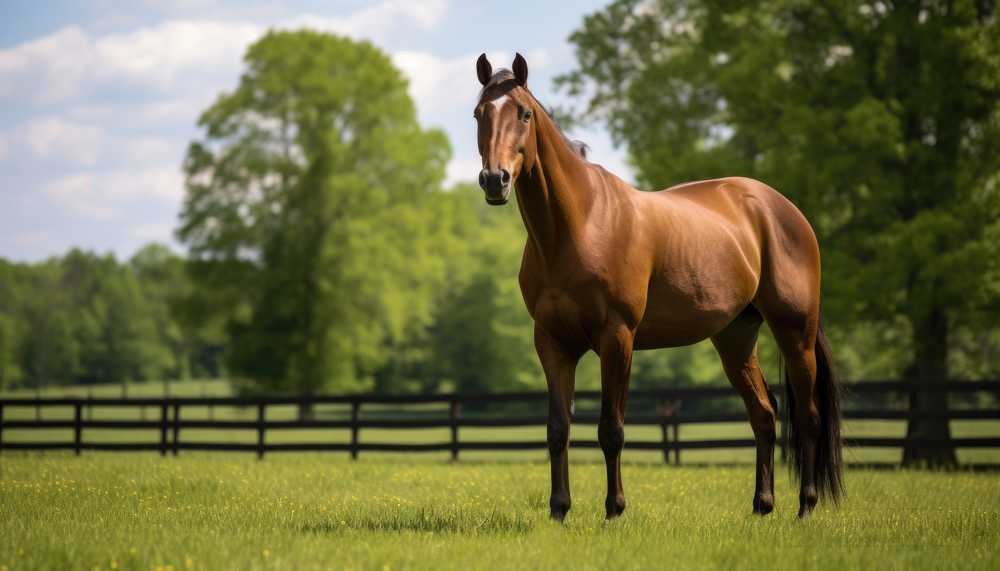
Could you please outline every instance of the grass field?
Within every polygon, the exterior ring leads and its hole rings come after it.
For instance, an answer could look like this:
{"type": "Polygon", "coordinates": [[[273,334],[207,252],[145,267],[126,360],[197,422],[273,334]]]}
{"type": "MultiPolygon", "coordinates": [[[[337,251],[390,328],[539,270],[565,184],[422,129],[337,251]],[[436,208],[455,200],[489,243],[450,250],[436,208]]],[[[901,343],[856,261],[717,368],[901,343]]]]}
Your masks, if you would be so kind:
{"type": "Polygon", "coordinates": [[[373,457],[353,462],[335,454],[273,454],[261,462],[242,454],[187,455],[165,459],[152,454],[18,455],[0,455],[0,569],[146,569],[154,571],[197,569],[649,569],[653,568],[904,569],[996,569],[1000,544],[1000,477],[997,473],[847,470],[849,501],[840,507],[822,506],[810,521],[796,522],[797,495],[783,474],[777,480],[777,511],[763,519],[750,515],[753,467],[671,467],[660,464],[627,464],[622,468],[629,508],[620,520],[603,526],[605,477],[602,465],[576,462],[570,465],[574,504],[564,528],[547,520],[548,468],[546,463],[441,462],[414,457],[373,457]]]}

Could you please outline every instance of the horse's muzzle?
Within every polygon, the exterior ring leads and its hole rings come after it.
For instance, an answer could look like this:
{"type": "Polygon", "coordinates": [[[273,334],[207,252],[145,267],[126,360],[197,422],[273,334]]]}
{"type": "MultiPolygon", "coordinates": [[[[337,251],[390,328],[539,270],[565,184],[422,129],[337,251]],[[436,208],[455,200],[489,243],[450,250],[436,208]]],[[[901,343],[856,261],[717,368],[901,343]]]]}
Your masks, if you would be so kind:
{"type": "Polygon", "coordinates": [[[479,178],[479,183],[484,192],[487,203],[491,205],[502,205],[508,202],[511,185],[511,175],[507,170],[503,169],[492,171],[484,168],[480,173],[479,178]]]}

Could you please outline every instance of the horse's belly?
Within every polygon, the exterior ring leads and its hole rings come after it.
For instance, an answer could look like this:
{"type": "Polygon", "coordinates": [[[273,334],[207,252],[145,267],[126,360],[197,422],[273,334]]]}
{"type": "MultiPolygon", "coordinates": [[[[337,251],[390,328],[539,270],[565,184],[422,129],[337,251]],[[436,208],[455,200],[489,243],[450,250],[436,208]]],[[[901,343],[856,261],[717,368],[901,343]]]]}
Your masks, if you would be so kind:
{"type": "Polygon", "coordinates": [[[722,279],[701,281],[697,283],[686,282],[677,279],[657,280],[650,283],[645,311],[636,333],[635,349],[650,349],[690,345],[708,338],[723,329],[752,300],[756,290],[756,281],[752,275],[741,272],[722,279]]]}
{"type": "Polygon", "coordinates": [[[647,307],[647,312],[637,329],[634,341],[634,349],[641,350],[685,346],[693,344],[709,338],[727,325],[736,314],[707,314],[693,317],[676,312],[649,312],[647,307]]]}

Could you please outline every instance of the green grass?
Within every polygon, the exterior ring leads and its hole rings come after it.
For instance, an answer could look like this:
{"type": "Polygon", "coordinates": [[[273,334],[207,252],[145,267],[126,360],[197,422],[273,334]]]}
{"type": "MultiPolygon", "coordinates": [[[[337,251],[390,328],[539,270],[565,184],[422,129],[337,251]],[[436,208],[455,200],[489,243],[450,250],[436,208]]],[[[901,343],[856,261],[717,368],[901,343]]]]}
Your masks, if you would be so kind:
{"type": "Polygon", "coordinates": [[[419,457],[369,457],[353,462],[335,454],[272,454],[262,461],[240,454],[188,455],[166,459],[150,454],[0,455],[0,565],[9,569],[142,569],[166,571],[193,569],[576,569],[724,568],[831,569],[996,569],[1000,538],[1000,477],[997,473],[847,470],[848,501],[838,509],[822,505],[810,521],[796,522],[797,496],[783,473],[777,478],[777,511],[763,519],[750,514],[753,466],[703,467],[627,464],[622,468],[629,508],[621,519],[603,526],[605,478],[602,464],[577,461],[570,465],[574,504],[564,528],[546,520],[549,479],[547,463],[438,462],[419,457]]]}

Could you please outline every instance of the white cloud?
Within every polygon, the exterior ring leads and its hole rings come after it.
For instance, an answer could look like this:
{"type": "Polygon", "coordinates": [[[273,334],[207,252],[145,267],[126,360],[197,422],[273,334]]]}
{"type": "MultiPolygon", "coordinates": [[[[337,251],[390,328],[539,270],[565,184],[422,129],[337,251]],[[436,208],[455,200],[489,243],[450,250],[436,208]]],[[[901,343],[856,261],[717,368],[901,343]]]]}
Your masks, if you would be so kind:
{"type": "Polygon", "coordinates": [[[172,222],[157,223],[143,224],[130,227],[127,231],[129,236],[146,241],[152,240],[163,241],[170,240],[175,226],[172,222]]]}
{"type": "Polygon", "coordinates": [[[82,125],[65,121],[58,117],[46,117],[30,121],[5,133],[0,133],[0,160],[10,157],[17,151],[21,151],[25,158],[50,160],[82,166],[90,166],[96,163],[101,156],[106,134],[100,126],[82,125]]]}
{"type": "Polygon", "coordinates": [[[231,81],[238,72],[246,46],[263,34],[263,28],[254,24],[205,21],[170,21],[151,28],[142,28],[126,34],[111,34],[94,40],[78,26],[69,26],[45,37],[0,52],[0,98],[40,106],[78,99],[97,88],[112,85],[163,93],[187,89],[204,89],[206,84],[214,87],[220,80],[231,81]]]}
{"type": "Polygon", "coordinates": [[[139,170],[123,169],[106,172],[83,172],[60,178],[45,185],[42,192],[53,206],[67,209],[83,217],[95,220],[108,220],[121,217],[123,207],[130,203],[148,201],[178,205],[183,195],[183,182],[179,168],[162,167],[139,170]]]}
{"type": "Polygon", "coordinates": [[[416,27],[424,31],[433,30],[440,24],[448,12],[448,2],[444,0],[387,0],[379,4],[346,17],[326,17],[313,14],[305,14],[285,21],[277,26],[282,29],[294,29],[305,28],[344,35],[357,39],[366,39],[383,45],[392,33],[416,27]]]}
{"type": "Polygon", "coordinates": [[[152,86],[164,92],[183,87],[184,80],[193,80],[200,84],[204,78],[216,77],[220,74],[227,75],[239,69],[246,46],[262,35],[262,28],[256,24],[207,21],[171,21],[152,28],[142,28],[128,34],[114,34],[98,39],[93,45],[94,58],[93,77],[99,81],[122,79],[144,86],[152,86]]]}
{"type": "MultiPolygon", "coordinates": [[[[68,26],[42,38],[0,51],[0,98],[36,106],[75,100],[103,86],[124,86],[160,94],[188,92],[192,90],[214,92],[231,85],[242,66],[242,58],[248,45],[263,35],[265,27],[256,23],[227,21],[186,21],[174,20],[124,33],[119,33],[93,38],[79,26],[68,26]]],[[[438,25],[447,12],[447,2],[443,0],[388,0],[347,17],[298,16],[278,24],[279,29],[311,28],[384,43],[394,33],[413,27],[426,31],[438,25]]]]}
{"type": "Polygon", "coordinates": [[[103,126],[70,122],[58,117],[45,117],[30,121],[0,135],[0,161],[16,160],[21,162],[30,161],[42,168],[63,167],[70,165],[81,167],[97,167],[104,159],[112,162],[153,165],[166,162],[177,163],[181,160],[182,150],[177,143],[166,138],[151,136],[124,136],[108,134],[103,126]]]}
{"type": "Polygon", "coordinates": [[[80,85],[93,57],[90,38],[79,26],[69,26],[50,35],[0,52],[0,96],[29,101],[33,99],[42,104],[74,97],[80,95],[80,85]]]}

